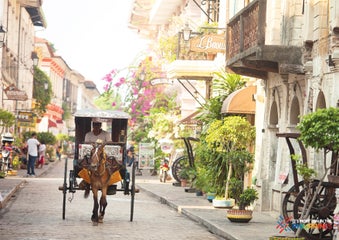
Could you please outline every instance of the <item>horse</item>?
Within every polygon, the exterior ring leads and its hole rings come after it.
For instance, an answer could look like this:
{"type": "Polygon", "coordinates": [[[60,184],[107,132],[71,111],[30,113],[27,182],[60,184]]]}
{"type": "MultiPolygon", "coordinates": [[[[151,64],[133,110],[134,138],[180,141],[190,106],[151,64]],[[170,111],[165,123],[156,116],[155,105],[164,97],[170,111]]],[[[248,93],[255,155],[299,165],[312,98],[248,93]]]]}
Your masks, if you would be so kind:
{"type": "Polygon", "coordinates": [[[101,143],[95,143],[91,151],[90,158],[90,163],[87,169],[90,177],[90,186],[93,194],[93,198],[94,202],[91,220],[94,226],[98,226],[98,223],[102,223],[105,214],[105,210],[107,205],[107,199],[106,201],[107,191],[108,187],[109,187],[112,174],[119,170],[122,167],[114,158],[109,160],[104,150],[105,144],[101,143]],[[98,200],[98,193],[100,189],[102,193],[100,200],[100,206],[98,200]]]}

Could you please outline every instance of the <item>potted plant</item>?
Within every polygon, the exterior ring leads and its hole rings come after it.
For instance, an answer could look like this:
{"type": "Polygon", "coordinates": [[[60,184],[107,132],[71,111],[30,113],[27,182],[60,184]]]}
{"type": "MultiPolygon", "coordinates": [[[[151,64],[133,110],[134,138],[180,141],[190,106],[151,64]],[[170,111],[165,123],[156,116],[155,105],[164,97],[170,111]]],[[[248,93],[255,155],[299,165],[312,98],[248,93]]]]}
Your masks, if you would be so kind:
{"type": "Polygon", "coordinates": [[[256,189],[249,187],[248,186],[245,190],[243,187],[243,181],[239,179],[233,177],[230,181],[230,195],[235,199],[235,203],[237,207],[238,208],[234,208],[227,211],[227,218],[232,222],[249,222],[252,218],[252,210],[247,208],[254,202],[254,201],[258,199],[258,193],[256,189]]]}
{"type": "MultiPolygon", "coordinates": [[[[229,195],[229,189],[230,179],[233,177],[240,180],[243,182],[245,173],[251,170],[251,163],[253,163],[253,155],[249,150],[250,146],[253,144],[255,136],[255,129],[245,118],[238,116],[230,116],[225,118],[222,120],[215,120],[207,130],[206,139],[207,146],[213,158],[211,161],[211,167],[215,173],[214,185],[216,186],[216,195],[223,198],[225,203],[228,200],[227,207],[232,207],[236,201],[229,195]]],[[[240,187],[241,191],[243,190],[243,186],[240,187]]]]}
{"type": "Polygon", "coordinates": [[[189,171],[189,168],[183,168],[179,173],[180,182],[182,187],[187,187],[188,180],[190,176],[189,173],[190,169],[189,171]]]}

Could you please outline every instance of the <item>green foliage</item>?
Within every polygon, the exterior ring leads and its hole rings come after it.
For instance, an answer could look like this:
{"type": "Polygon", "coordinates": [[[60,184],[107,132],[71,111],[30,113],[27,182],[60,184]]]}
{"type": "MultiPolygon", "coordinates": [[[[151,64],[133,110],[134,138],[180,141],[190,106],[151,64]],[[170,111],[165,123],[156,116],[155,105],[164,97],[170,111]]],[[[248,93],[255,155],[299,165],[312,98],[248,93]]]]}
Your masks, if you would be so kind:
{"type": "Polygon", "coordinates": [[[199,110],[200,115],[196,118],[205,124],[207,128],[211,122],[218,119],[222,119],[221,109],[224,100],[233,92],[240,89],[246,85],[247,79],[240,75],[227,73],[222,67],[219,71],[214,73],[213,82],[212,87],[213,97],[208,100],[199,110]]]}
{"type": "MultiPolygon", "coordinates": [[[[215,184],[217,185],[218,193],[223,189],[225,192],[225,197],[228,197],[228,187],[231,176],[239,180],[243,180],[244,174],[250,170],[253,159],[253,154],[248,151],[248,148],[254,143],[255,135],[255,129],[245,118],[237,116],[231,116],[221,120],[216,120],[212,122],[206,132],[206,136],[205,140],[207,145],[204,145],[213,153],[214,159],[213,164],[215,165],[214,172],[212,172],[215,179],[215,184]]],[[[243,187],[238,190],[242,191],[243,187]]]]}
{"type": "Polygon", "coordinates": [[[258,193],[256,189],[252,188],[248,188],[242,192],[239,197],[239,207],[240,209],[244,209],[251,204],[256,200],[258,199],[258,193]]]}
{"type": "Polygon", "coordinates": [[[62,108],[64,112],[62,118],[64,119],[62,120],[70,119],[72,114],[68,104],[65,102],[62,103],[62,108]]]}
{"type": "Polygon", "coordinates": [[[242,180],[238,179],[239,178],[232,177],[229,181],[229,196],[234,199],[235,199],[235,202],[238,203],[240,202],[240,195],[242,194],[243,190],[243,184],[244,184],[242,180]]]}
{"type": "Polygon", "coordinates": [[[207,132],[206,138],[206,142],[209,148],[214,148],[220,152],[226,151],[228,152],[237,150],[241,150],[245,149],[254,143],[255,135],[255,129],[245,118],[238,116],[231,116],[226,118],[223,120],[216,120],[212,122],[207,132]]]}
{"type": "Polygon", "coordinates": [[[196,169],[191,167],[184,167],[179,173],[179,178],[182,179],[191,180],[196,177],[196,169]]]}
{"type": "Polygon", "coordinates": [[[308,183],[312,181],[316,175],[316,171],[313,169],[308,167],[308,166],[305,162],[305,165],[301,160],[299,155],[292,155],[292,161],[293,159],[296,163],[296,169],[299,175],[301,175],[305,182],[309,182],[308,183]]]}
{"type": "Polygon", "coordinates": [[[41,132],[37,133],[37,138],[40,142],[44,142],[47,146],[47,144],[52,145],[56,143],[56,138],[52,133],[48,132],[41,132]]]}
{"type": "Polygon", "coordinates": [[[176,58],[176,51],[178,39],[177,41],[177,35],[173,35],[175,36],[162,36],[159,40],[158,45],[158,49],[159,53],[161,53],[163,59],[164,59],[169,63],[173,62],[176,58]]]}
{"type": "Polygon", "coordinates": [[[305,146],[312,147],[317,150],[324,149],[335,151],[339,151],[339,108],[330,107],[326,109],[319,109],[315,112],[306,115],[302,117],[300,122],[297,127],[300,131],[301,135],[299,139],[303,142],[305,146]]]}
{"type": "Polygon", "coordinates": [[[59,141],[68,141],[69,140],[69,136],[65,134],[61,133],[60,133],[56,135],[56,140],[59,141]]]}
{"type": "MultiPolygon", "coordinates": [[[[44,142],[47,145],[52,145],[56,143],[56,138],[52,133],[48,132],[38,132],[37,134],[37,138],[40,142],[44,142]]],[[[23,142],[26,142],[31,136],[33,132],[32,131],[28,131],[23,133],[23,142]]]]}
{"type": "Polygon", "coordinates": [[[41,70],[37,67],[35,65],[34,70],[34,81],[33,92],[33,96],[36,100],[35,109],[35,113],[40,116],[41,115],[46,112],[46,109],[47,105],[51,102],[52,92],[52,86],[49,77],[41,70]],[[48,85],[48,87],[46,91],[44,87],[45,83],[49,84],[48,85]]]}
{"type": "Polygon", "coordinates": [[[1,134],[2,132],[3,134],[3,129],[6,128],[8,128],[14,125],[15,123],[15,116],[14,114],[3,109],[0,109],[0,125],[2,128],[1,134]]]}
{"type": "Polygon", "coordinates": [[[122,103],[122,98],[118,91],[117,91],[113,88],[112,87],[111,91],[106,92],[94,100],[95,105],[100,109],[107,110],[117,110],[121,107],[122,103]],[[113,103],[115,104],[112,104],[113,103]]]}
{"type": "Polygon", "coordinates": [[[223,69],[218,70],[220,71],[214,73],[215,75],[213,79],[213,84],[212,89],[214,97],[215,96],[221,96],[223,101],[226,97],[237,90],[242,89],[240,88],[244,87],[248,80],[242,76],[241,75],[228,73],[223,69]]]}

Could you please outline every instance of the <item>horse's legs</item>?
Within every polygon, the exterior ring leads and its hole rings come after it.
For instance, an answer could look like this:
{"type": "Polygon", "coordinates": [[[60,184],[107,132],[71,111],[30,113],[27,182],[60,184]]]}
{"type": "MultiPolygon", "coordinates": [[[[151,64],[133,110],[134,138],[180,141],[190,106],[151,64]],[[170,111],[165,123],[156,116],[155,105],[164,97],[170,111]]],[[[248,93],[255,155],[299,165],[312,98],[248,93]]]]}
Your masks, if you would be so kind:
{"type": "Polygon", "coordinates": [[[93,197],[94,202],[92,214],[91,221],[92,219],[93,226],[97,226],[98,224],[98,211],[99,207],[98,200],[98,189],[92,187],[93,197]]]}
{"type": "Polygon", "coordinates": [[[104,187],[102,190],[102,195],[100,199],[100,215],[98,220],[101,224],[103,221],[103,220],[105,213],[105,209],[107,205],[107,201],[106,197],[107,193],[107,187],[104,187]]]}

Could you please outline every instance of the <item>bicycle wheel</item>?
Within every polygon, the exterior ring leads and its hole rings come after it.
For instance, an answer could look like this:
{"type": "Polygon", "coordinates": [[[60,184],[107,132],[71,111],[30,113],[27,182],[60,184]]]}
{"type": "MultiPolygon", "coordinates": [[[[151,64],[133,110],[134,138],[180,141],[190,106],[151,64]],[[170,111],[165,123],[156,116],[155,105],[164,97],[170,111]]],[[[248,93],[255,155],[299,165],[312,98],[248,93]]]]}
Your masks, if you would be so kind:
{"type": "Polygon", "coordinates": [[[178,158],[173,162],[172,169],[172,174],[175,180],[179,182],[181,182],[180,176],[180,172],[185,168],[189,167],[189,161],[187,156],[182,156],[178,158]]]}

